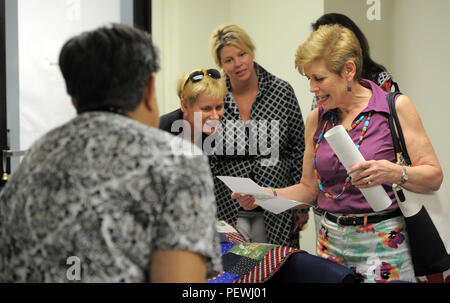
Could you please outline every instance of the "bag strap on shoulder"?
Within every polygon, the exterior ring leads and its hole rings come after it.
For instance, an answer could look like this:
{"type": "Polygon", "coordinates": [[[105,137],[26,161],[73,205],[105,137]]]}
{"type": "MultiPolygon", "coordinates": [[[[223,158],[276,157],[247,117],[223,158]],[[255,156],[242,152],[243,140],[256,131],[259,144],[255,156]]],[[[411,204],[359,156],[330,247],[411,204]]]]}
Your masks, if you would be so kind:
{"type": "Polygon", "coordinates": [[[392,92],[387,94],[387,100],[389,107],[390,111],[389,122],[391,133],[392,138],[396,155],[401,152],[403,157],[406,162],[406,164],[411,165],[411,160],[410,160],[403,134],[399,119],[396,111],[395,104],[395,100],[396,96],[402,94],[398,92],[392,92]]]}

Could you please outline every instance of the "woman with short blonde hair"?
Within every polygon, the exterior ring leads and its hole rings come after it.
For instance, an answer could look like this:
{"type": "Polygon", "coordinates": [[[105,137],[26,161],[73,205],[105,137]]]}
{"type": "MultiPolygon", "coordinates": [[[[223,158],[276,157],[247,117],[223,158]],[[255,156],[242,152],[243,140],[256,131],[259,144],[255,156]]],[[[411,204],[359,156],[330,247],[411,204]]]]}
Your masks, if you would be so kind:
{"type": "MultiPolygon", "coordinates": [[[[212,134],[217,130],[223,115],[223,100],[226,93],[226,86],[223,77],[219,71],[215,69],[198,68],[184,74],[179,78],[176,90],[180,101],[180,108],[174,111],[160,117],[160,121],[159,128],[169,132],[175,135],[179,135],[197,145],[203,149],[203,143],[206,137],[212,134]]],[[[213,152],[211,147],[203,151],[208,155],[213,152]]]]}
{"type": "MultiPolygon", "coordinates": [[[[386,92],[375,83],[366,79],[359,79],[361,52],[353,34],[339,25],[319,27],[298,49],[295,62],[300,73],[308,78],[311,91],[322,104],[307,116],[305,136],[306,148],[304,157],[302,178],[299,184],[275,190],[279,197],[314,204],[322,212],[317,241],[317,255],[344,265],[354,270],[364,282],[389,282],[395,280],[415,281],[414,272],[405,221],[398,206],[393,189],[393,183],[415,192],[438,191],[443,179],[442,169],[417,111],[410,99],[404,95],[398,96],[395,103],[412,166],[408,167],[396,159],[388,118],[390,113],[386,92]],[[325,132],[338,125],[342,125],[365,159],[346,170],[324,137],[325,132]],[[374,211],[360,190],[370,188],[374,186],[382,186],[393,202],[383,211],[374,211]]],[[[237,199],[243,208],[250,210],[257,207],[254,197],[235,193],[231,196],[237,199]]],[[[275,189],[266,189],[269,193],[275,189]]]]}
{"type": "Polygon", "coordinates": [[[180,77],[177,83],[177,94],[179,98],[191,103],[195,102],[200,94],[204,94],[206,96],[218,99],[223,99],[226,93],[226,87],[225,82],[220,74],[217,70],[210,69],[208,70],[204,68],[194,69],[194,70],[190,72],[186,72],[184,75],[180,77]],[[195,77],[203,79],[195,82],[190,81],[190,77],[193,77],[195,81],[195,77]],[[204,77],[204,75],[208,75],[208,73],[216,73],[212,76],[204,77]]]}
{"type": "Polygon", "coordinates": [[[308,64],[315,60],[323,59],[328,69],[339,76],[346,62],[350,60],[354,62],[356,70],[354,78],[359,81],[362,73],[362,53],[360,45],[356,36],[351,30],[339,25],[322,25],[310,35],[306,42],[299,47],[296,54],[295,61],[296,67],[301,74],[304,75],[304,67],[308,64]]]}

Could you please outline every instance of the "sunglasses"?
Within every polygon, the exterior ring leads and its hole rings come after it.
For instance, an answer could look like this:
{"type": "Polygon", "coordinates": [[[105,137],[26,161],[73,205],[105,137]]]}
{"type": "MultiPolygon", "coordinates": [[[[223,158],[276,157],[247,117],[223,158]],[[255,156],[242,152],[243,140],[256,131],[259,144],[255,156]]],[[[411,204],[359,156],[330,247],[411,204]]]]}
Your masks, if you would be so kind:
{"type": "Polygon", "coordinates": [[[192,83],[195,83],[200,81],[207,75],[212,78],[215,79],[220,79],[221,77],[221,75],[219,71],[215,69],[208,69],[207,71],[206,69],[206,74],[201,70],[192,72],[189,76],[184,85],[184,88],[190,79],[192,83]]]}

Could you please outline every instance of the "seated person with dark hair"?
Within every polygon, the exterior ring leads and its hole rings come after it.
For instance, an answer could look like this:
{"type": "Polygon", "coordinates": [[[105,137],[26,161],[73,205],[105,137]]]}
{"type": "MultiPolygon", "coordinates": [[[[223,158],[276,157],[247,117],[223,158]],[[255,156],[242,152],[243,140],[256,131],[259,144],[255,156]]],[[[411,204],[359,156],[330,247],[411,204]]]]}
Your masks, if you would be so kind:
{"type": "Polygon", "coordinates": [[[216,210],[212,178],[206,157],[199,153],[180,149],[174,154],[174,142],[183,141],[157,129],[159,122],[158,106],[155,97],[155,74],[159,68],[157,55],[149,34],[123,25],[113,25],[78,35],[67,42],[60,53],[59,64],[67,86],[67,90],[78,113],[77,117],[46,134],[30,148],[19,167],[9,180],[0,197],[0,282],[67,282],[71,281],[92,282],[202,282],[222,271],[219,240],[215,227],[216,210]]]}

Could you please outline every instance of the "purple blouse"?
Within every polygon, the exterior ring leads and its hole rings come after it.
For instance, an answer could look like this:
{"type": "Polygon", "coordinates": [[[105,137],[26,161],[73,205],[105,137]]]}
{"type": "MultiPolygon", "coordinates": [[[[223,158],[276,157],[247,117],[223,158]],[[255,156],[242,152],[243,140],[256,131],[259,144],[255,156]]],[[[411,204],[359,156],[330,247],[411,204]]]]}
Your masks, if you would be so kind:
{"type": "MultiPolygon", "coordinates": [[[[372,90],[372,96],[369,101],[368,106],[360,113],[366,113],[373,112],[368,129],[360,146],[360,151],[366,160],[380,160],[384,159],[395,163],[395,155],[388,121],[389,109],[387,102],[387,93],[370,80],[362,79],[360,84],[372,90]]],[[[346,170],[339,160],[330,146],[325,139],[322,139],[316,157],[316,166],[322,181],[323,186],[325,191],[333,195],[337,195],[341,193],[347,174],[346,170]]],[[[360,190],[353,186],[350,181],[345,191],[338,199],[332,199],[325,197],[324,192],[319,191],[318,200],[318,207],[329,212],[337,213],[350,214],[369,213],[374,212],[360,190]]],[[[314,142],[316,143],[325,123],[330,117],[330,111],[326,111],[320,106],[318,126],[314,135],[314,142]]],[[[356,145],[358,143],[365,120],[348,133],[356,145]]],[[[398,207],[395,196],[392,189],[392,184],[383,184],[383,187],[394,203],[387,209],[394,209],[398,207]]],[[[335,125],[341,124],[339,117],[335,114],[335,125]]],[[[333,127],[331,123],[328,123],[326,131],[333,127]]]]}

